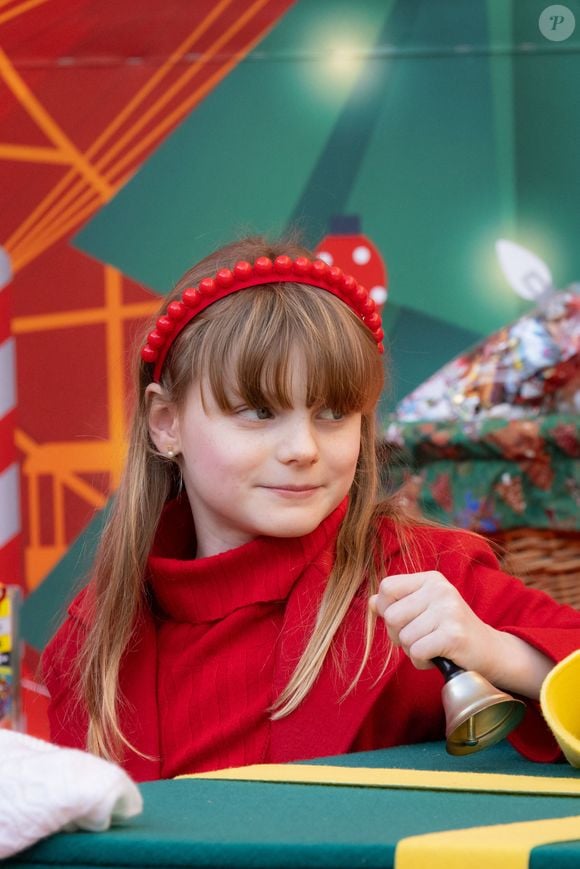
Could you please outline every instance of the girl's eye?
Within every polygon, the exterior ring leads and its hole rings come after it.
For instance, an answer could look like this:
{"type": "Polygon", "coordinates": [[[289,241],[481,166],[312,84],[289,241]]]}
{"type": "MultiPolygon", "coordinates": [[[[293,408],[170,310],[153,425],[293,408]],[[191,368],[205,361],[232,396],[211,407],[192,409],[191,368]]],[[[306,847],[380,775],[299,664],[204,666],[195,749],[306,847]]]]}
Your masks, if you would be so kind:
{"type": "Polygon", "coordinates": [[[253,420],[265,420],[273,418],[273,412],[267,407],[250,408],[246,407],[239,410],[238,415],[246,419],[253,420]]]}
{"type": "Polygon", "coordinates": [[[319,413],[319,417],[325,420],[339,421],[345,418],[345,414],[331,408],[322,408],[319,413]]]}
{"type": "Polygon", "coordinates": [[[265,407],[261,407],[259,408],[255,408],[254,411],[258,419],[262,420],[269,419],[273,417],[273,415],[269,408],[265,407]]]}

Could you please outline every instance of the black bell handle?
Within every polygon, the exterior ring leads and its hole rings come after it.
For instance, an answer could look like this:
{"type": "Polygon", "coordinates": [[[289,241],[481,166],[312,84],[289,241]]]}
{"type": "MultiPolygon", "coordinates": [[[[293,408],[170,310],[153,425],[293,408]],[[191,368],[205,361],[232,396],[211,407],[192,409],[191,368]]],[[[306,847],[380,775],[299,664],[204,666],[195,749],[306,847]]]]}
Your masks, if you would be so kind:
{"type": "Polygon", "coordinates": [[[449,659],[444,657],[437,656],[432,659],[432,661],[444,677],[446,682],[465,671],[449,659]]]}

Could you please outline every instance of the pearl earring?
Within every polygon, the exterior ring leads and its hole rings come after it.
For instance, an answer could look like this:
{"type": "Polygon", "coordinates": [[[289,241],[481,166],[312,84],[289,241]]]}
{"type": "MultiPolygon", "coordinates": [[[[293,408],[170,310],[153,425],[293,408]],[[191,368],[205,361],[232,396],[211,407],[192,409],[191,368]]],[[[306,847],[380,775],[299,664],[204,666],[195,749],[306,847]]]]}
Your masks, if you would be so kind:
{"type": "Polygon", "coordinates": [[[173,459],[175,457],[175,453],[173,449],[172,448],[168,448],[166,452],[169,459],[173,459]]]}

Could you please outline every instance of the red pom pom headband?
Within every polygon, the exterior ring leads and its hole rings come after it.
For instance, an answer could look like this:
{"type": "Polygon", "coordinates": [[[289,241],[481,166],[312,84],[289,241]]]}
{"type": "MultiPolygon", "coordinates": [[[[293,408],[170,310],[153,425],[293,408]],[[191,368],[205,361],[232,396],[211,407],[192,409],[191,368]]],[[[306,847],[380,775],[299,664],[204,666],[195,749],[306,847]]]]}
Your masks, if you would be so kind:
{"type": "Polygon", "coordinates": [[[322,260],[311,260],[305,257],[292,258],[282,254],[273,261],[266,257],[258,257],[253,265],[245,261],[238,261],[232,269],[223,268],[212,278],[203,278],[197,286],[185,289],[181,301],[174,301],[169,304],[166,313],[158,319],[155,329],[148,335],[147,341],[140,354],[146,363],[154,364],[153,381],[159,382],[164,361],[175,338],[198,313],[225,296],[253,286],[271,283],[290,282],[301,283],[324,289],[339,298],[355,312],[370,330],[381,354],[384,350],[382,340],[384,335],[375,303],[366,289],[351,276],[344,273],[337,267],[330,267],[322,260]]]}

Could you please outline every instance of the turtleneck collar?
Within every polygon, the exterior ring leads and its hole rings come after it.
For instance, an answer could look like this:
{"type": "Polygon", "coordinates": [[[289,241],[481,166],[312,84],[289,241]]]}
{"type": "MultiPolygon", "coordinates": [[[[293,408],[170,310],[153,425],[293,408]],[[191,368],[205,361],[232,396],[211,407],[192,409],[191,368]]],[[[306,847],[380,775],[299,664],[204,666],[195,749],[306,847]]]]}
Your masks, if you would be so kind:
{"type": "Polygon", "coordinates": [[[286,599],[292,587],[301,575],[305,567],[318,561],[327,574],[334,554],[327,545],[334,542],[339,527],[346,513],[347,498],[311,533],[302,537],[292,538],[259,537],[237,548],[206,558],[194,559],[195,534],[192,516],[187,499],[181,498],[169,503],[164,510],[148,562],[148,575],[154,597],[161,615],[180,622],[199,623],[215,621],[244,606],[286,599]]]}

